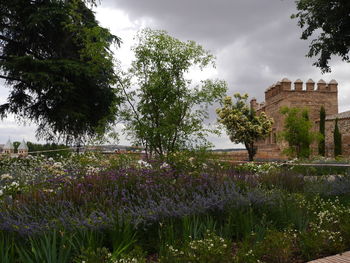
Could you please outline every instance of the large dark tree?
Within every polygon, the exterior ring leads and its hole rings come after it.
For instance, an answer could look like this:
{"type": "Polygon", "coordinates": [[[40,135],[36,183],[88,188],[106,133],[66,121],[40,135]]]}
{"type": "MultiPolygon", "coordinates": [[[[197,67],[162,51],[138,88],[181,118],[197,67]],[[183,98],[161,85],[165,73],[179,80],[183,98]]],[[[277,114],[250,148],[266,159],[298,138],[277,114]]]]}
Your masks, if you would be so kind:
{"type": "Polygon", "coordinates": [[[350,0],[298,0],[296,1],[298,13],[292,16],[292,18],[298,18],[298,24],[303,30],[301,39],[315,38],[311,42],[308,57],[318,57],[316,62],[314,64],[324,72],[329,72],[330,68],[328,64],[332,55],[340,56],[345,61],[350,62],[349,54],[350,46],[350,0]]]}
{"type": "Polygon", "coordinates": [[[49,140],[60,138],[70,142],[102,132],[114,119],[120,97],[112,86],[116,80],[113,62],[113,55],[110,49],[112,43],[120,44],[120,40],[106,29],[99,26],[92,11],[85,4],[82,0],[3,0],[0,6],[0,78],[5,79],[10,91],[6,104],[0,105],[0,113],[2,118],[12,113],[22,120],[28,120],[38,124],[37,136],[49,140]]]}

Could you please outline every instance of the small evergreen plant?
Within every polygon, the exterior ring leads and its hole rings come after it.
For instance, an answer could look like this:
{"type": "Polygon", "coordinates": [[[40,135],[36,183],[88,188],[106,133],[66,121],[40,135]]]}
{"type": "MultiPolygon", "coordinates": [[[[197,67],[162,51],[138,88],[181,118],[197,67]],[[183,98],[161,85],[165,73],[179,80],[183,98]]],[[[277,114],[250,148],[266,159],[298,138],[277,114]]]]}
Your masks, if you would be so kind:
{"type": "Polygon", "coordinates": [[[335,120],[334,137],[334,156],[336,157],[342,155],[342,138],[341,134],[339,130],[338,123],[338,119],[335,120]]]}
{"type": "Polygon", "coordinates": [[[325,156],[325,119],[326,115],[325,108],[322,106],[320,110],[320,116],[319,131],[321,135],[319,142],[318,148],[318,152],[320,156],[325,156]]]}

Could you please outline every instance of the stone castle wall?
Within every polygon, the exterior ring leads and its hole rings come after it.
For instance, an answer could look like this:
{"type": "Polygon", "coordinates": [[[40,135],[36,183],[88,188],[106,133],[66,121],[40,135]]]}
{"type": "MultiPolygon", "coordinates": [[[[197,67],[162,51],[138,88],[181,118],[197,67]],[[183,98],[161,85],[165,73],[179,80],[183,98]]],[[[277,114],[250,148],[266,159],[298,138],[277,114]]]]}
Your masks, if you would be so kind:
{"type": "MultiPolygon", "coordinates": [[[[338,120],[338,126],[339,130],[342,135],[342,155],[348,157],[350,156],[350,117],[347,118],[339,119],[338,120]]],[[[331,118],[333,119],[327,119],[325,125],[326,135],[325,142],[326,148],[325,146],[326,156],[329,157],[333,157],[334,155],[334,141],[333,137],[335,124],[335,119],[331,118]]]]}
{"type": "MultiPolygon", "coordinates": [[[[280,154],[284,148],[287,147],[286,143],[278,139],[279,133],[283,130],[284,120],[284,116],[280,113],[280,109],[285,106],[290,107],[306,108],[309,112],[310,120],[315,123],[313,129],[318,132],[318,124],[316,123],[319,119],[319,112],[322,105],[325,109],[327,115],[334,115],[338,113],[338,83],[334,80],[328,83],[322,80],[321,80],[315,85],[314,81],[310,79],[303,86],[303,82],[299,79],[295,81],[292,88],[292,82],[286,78],[269,87],[265,92],[265,102],[259,104],[255,99],[251,100],[251,105],[258,113],[264,111],[268,116],[273,118],[274,122],[270,136],[264,140],[257,142],[258,150],[258,157],[260,152],[270,152],[272,156],[280,156],[282,159],[286,157],[280,154]]],[[[315,144],[311,147],[315,150],[317,149],[317,145],[315,144]]]]}

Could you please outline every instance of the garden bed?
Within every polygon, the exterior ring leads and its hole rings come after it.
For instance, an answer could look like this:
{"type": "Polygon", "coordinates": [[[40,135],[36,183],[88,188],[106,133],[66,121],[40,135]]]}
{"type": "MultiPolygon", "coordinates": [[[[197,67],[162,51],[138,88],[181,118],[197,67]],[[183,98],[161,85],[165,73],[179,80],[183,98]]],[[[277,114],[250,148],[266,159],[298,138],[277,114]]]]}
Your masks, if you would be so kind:
{"type": "Polygon", "coordinates": [[[267,262],[302,262],[350,250],[350,180],[348,176],[337,176],[330,180],[323,176],[319,176],[313,180],[305,180],[303,174],[272,164],[254,166],[250,164],[234,167],[224,163],[209,161],[209,158],[180,155],[171,159],[171,163],[157,162],[138,162],[126,156],[104,156],[96,154],[87,154],[53,159],[44,157],[4,158],[0,160],[0,248],[0,262],[174,262],[267,262]]]}

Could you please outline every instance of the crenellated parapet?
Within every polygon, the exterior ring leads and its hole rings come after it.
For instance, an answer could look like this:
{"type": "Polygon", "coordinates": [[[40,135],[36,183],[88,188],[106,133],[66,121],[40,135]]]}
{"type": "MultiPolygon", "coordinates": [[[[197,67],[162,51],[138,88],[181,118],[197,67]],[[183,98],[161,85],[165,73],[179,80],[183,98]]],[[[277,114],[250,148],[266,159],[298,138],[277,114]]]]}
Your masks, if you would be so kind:
{"type": "Polygon", "coordinates": [[[338,92],[338,83],[337,81],[333,79],[334,80],[331,80],[328,84],[328,89],[332,92],[338,92]]]}
{"type": "Polygon", "coordinates": [[[309,79],[306,83],[306,90],[309,91],[313,91],[314,90],[315,82],[311,79],[309,79]]]}
{"type": "Polygon", "coordinates": [[[324,98],[335,98],[334,103],[337,103],[338,84],[336,80],[332,80],[327,83],[321,79],[316,83],[311,79],[307,80],[304,85],[303,80],[299,79],[295,80],[293,84],[288,78],[284,78],[269,87],[265,91],[265,103],[258,103],[255,98],[251,100],[251,107],[258,111],[260,110],[264,110],[264,107],[270,105],[277,100],[274,99],[287,101],[291,99],[294,101],[299,100],[295,98],[298,98],[304,101],[308,99],[313,100],[322,100],[322,102],[324,98]]]}
{"type": "MultiPolygon", "coordinates": [[[[287,146],[287,142],[276,140],[278,134],[284,130],[285,117],[281,112],[281,108],[286,107],[293,108],[306,109],[308,112],[309,119],[312,123],[312,128],[315,132],[319,130],[320,108],[324,107],[327,116],[338,116],[338,83],[334,80],[327,82],[321,79],[317,83],[311,79],[304,82],[300,79],[298,79],[293,82],[286,78],[283,78],[266,89],[265,94],[265,99],[264,103],[259,103],[254,98],[251,102],[251,106],[256,109],[257,113],[265,112],[265,114],[274,120],[271,132],[268,137],[257,142],[258,151],[268,151],[276,153],[278,157],[283,155],[283,151],[287,146]]],[[[330,128],[326,129],[326,151],[332,143],[334,126],[330,128]],[[329,139],[329,143],[327,143],[327,138],[329,139]]],[[[347,130],[342,133],[349,134],[348,129],[350,126],[350,120],[348,124],[342,124],[347,130]]],[[[317,154],[317,142],[311,146],[313,152],[317,154]]],[[[350,135],[347,143],[343,144],[349,146],[348,152],[350,153],[350,135]]]]}
{"type": "Polygon", "coordinates": [[[335,80],[331,80],[328,84],[323,80],[322,79],[318,81],[316,86],[315,87],[315,82],[311,79],[308,80],[304,87],[302,80],[298,79],[294,82],[294,85],[292,85],[292,81],[286,78],[284,78],[280,81],[279,81],[268,88],[266,89],[265,94],[265,100],[268,100],[282,93],[287,92],[337,92],[338,90],[338,84],[335,80]]]}

